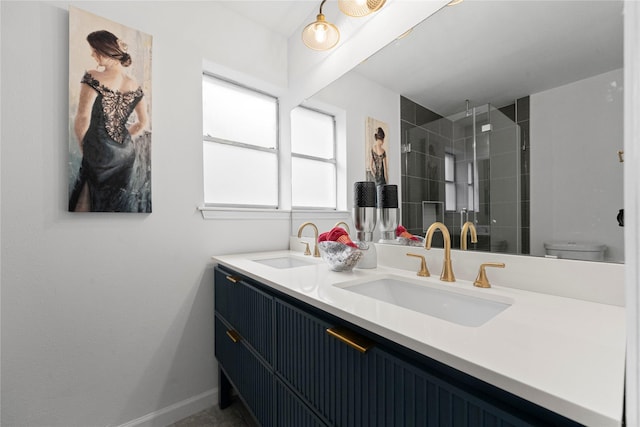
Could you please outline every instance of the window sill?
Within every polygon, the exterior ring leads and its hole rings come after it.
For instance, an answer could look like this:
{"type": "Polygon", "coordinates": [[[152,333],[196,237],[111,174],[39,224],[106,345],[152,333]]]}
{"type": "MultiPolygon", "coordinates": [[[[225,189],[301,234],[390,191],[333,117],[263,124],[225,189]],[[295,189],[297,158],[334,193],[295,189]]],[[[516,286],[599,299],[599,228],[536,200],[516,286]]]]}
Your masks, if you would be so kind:
{"type": "Polygon", "coordinates": [[[275,220],[290,219],[291,215],[291,211],[275,210],[271,209],[227,208],[200,206],[197,208],[201,212],[203,219],[208,220],[214,219],[253,220],[261,219],[262,220],[275,220]]]}
{"type": "Polygon", "coordinates": [[[290,219],[294,221],[302,221],[311,219],[320,220],[324,219],[329,220],[346,220],[350,219],[350,212],[337,210],[282,210],[250,208],[213,207],[203,206],[196,208],[201,212],[203,219],[208,220],[279,220],[290,219]]]}

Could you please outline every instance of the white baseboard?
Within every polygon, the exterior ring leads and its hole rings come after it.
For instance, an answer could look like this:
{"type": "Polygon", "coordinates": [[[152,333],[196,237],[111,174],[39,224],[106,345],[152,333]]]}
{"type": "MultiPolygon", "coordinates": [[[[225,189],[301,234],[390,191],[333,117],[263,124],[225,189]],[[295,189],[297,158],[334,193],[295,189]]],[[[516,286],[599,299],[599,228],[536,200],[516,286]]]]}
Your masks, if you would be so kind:
{"type": "Polygon", "coordinates": [[[180,420],[210,407],[218,401],[218,389],[216,388],[204,392],[192,397],[176,403],[120,425],[119,427],[165,427],[180,420]]]}

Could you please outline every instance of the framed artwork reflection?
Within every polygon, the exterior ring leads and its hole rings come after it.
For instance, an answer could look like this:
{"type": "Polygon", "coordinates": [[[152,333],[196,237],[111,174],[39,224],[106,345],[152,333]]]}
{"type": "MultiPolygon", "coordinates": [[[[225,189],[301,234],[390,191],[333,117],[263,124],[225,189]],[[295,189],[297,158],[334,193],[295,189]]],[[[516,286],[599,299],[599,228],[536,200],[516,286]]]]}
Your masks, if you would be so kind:
{"type": "Polygon", "coordinates": [[[388,152],[388,143],[387,139],[388,131],[388,124],[370,117],[369,117],[366,119],[365,132],[365,160],[366,180],[375,182],[376,186],[389,184],[389,176],[387,152],[388,152]]]}

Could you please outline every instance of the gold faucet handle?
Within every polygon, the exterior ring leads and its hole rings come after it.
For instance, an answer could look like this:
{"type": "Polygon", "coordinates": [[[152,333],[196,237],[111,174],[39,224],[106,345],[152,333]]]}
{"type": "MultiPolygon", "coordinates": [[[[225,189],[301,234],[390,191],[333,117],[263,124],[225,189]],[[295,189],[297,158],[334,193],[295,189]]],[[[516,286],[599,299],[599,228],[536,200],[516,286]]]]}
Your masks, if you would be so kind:
{"type": "Polygon", "coordinates": [[[305,248],[304,255],[307,256],[311,255],[311,252],[309,247],[309,243],[301,240],[300,243],[305,245],[305,248]]]}
{"type": "Polygon", "coordinates": [[[505,263],[482,263],[480,267],[478,274],[474,282],[474,286],[484,288],[490,288],[491,286],[488,280],[485,269],[487,267],[505,268],[505,263]]]}
{"type": "Polygon", "coordinates": [[[417,273],[418,276],[423,277],[428,277],[430,276],[430,272],[428,270],[425,258],[423,255],[421,255],[413,253],[408,253],[405,255],[420,258],[421,260],[420,270],[417,273]]]}

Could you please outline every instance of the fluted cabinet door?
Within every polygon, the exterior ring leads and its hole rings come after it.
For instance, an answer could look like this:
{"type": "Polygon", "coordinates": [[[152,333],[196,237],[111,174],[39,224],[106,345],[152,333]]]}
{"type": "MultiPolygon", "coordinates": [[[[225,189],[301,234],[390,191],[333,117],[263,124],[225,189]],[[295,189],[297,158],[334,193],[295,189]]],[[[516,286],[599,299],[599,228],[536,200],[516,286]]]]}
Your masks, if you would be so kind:
{"type": "Polygon", "coordinates": [[[282,379],[288,385],[330,425],[368,425],[367,402],[362,397],[367,395],[366,362],[368,355],[359,352],[327,334],[327,330],[335,325],[311,315],[281,300],[276,300],[276,348],[275,371],[282,379]]]}
{"type": "Polygon", "coordinates": [[[220,316],[216,314],[215,319],[214,341],[215,349],[214,347],[215,356],[221,366],[226,373],[228,378],[237,389],[240,386],[242,373],[241,372],[242,364],[241,359],[242,345],[238,342],[236,342],[226,333],[233,330],[230,326],[226,325],[220,316]]]}
{"type": "Polygon", "coordinates": [[[257,288],[249,280],[237,275],[229,274],[216,268],[215,277],[215,309],[243,338],[246,344],[250,346],[268,363],[272,363],[273,355],[273,296],[257,288]]]}
{"type": "Polygon", "coordinates": [[[459,426],[478,427],[495,425],[504,427],[537,425],[523,416],[517,417],[445,380],[438,375],[406,361],[384,348],[375,345],[363,353],[327,334],[326,330],[336,325],[280,300],[276,300],[276,348],[275,371],[292,389],[330,425],[346,427],[364,427],[459,426]]]}
{"type": "Polygon", "coordinates": [[[276,425],[283,427],[289,426],[296,427],[326,427],[326,424],[322,422],[314,412],[306,405],[284,384],[278,379],[275,380],[276,392],[276,425]]]}
{"type": "Polygon", "coordinates": [[[239,303],[234,306],[241,314],[234,325],[249,345],[268,363],[272,363],[273,355],[273,337],[272,333],[273,325],[273,297],[270,295],[258,289],[247,282],[242,281],[236,284],[236,290],[239,303]]]}
{"type": "Polygon", "coordinates": [[[234,282],[235,279],[232,274],[228,274],[216,267],[214,275],[215,279],[214,284],[215,295],[214,300],[214,308],[216,312],[231,324],[235,323],[234,313],[235,309],[233,306],[234,297],[236,289],[234,282]]]}
{"type": "Polygon", "coordinates": [[[274,422],[274,379],[273,371],[247,346],[247,342],[232,328],[223,321],[220,316],[215,316],[215,355],[222,369],[231,383],[241,396],[249,409],[263,427],[277,426],[274,422]]]}

